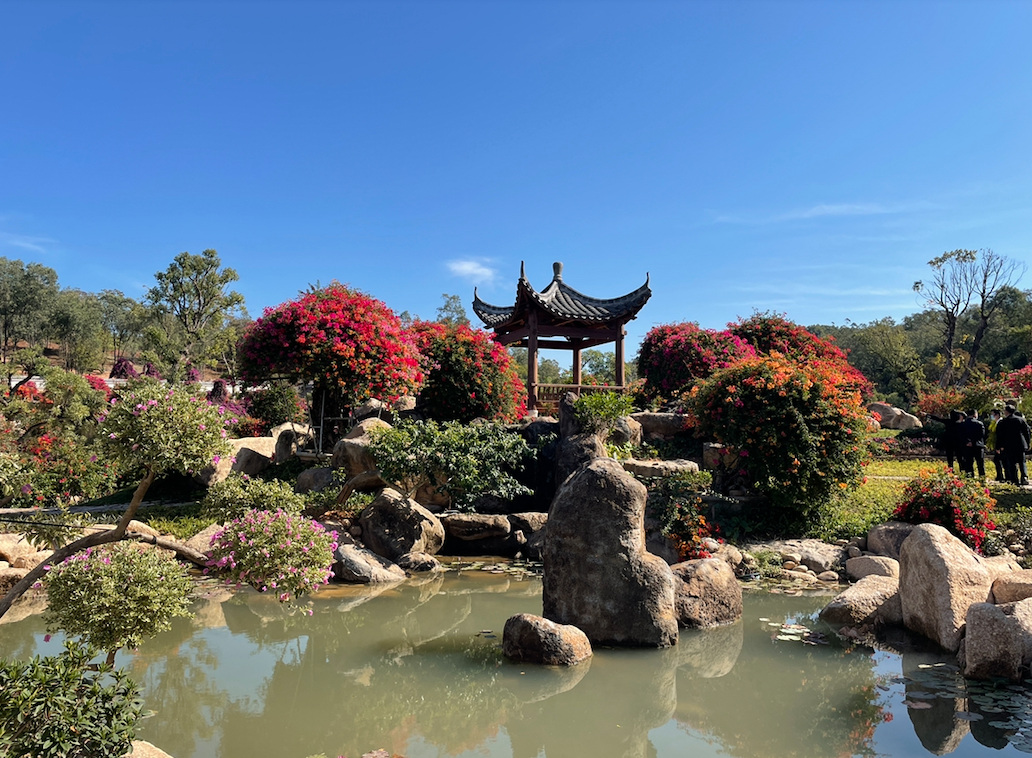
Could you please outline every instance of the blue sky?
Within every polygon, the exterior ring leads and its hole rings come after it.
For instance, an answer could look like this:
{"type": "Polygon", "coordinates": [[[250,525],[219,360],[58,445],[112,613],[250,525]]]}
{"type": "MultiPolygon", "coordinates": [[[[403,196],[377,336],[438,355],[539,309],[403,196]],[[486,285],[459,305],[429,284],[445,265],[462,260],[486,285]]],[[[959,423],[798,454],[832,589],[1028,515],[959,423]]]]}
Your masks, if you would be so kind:
{"type": "Polygon", "coordinates": [[[214,248],[240,275],[238,286],[253,317],[316,282],[347,281],[398,310],[432,318],[444,292],[504,305],[512,302],[521,259],[533,285],[547,285],[553,260],[565,262],[564,281],[593,296],[613,297],[637,287],[650,272],[654,297],[628,329],[633,344],[654,324],[691,320],[713,328],[757,310],[775,310],[804,325],[900,317],[920,309],[910,285],[927,274],[927,261],[949,249],[986,248],[1032,263],[1032,58],[1029,54],[1032,3],[982,2],[353,2],[6,2],[0,15],[0,255],[54,266],[62,285],[92,291],[113,288],[139,298],[178,252],[214,248]]]}

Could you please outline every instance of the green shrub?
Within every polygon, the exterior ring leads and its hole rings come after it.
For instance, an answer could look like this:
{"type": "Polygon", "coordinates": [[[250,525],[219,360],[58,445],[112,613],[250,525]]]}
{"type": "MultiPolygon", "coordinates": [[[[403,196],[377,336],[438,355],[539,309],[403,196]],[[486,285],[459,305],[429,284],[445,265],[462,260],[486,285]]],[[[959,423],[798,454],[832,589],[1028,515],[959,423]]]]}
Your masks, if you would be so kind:
{"type": "Polygon", "coordinates": [[[614,428],[619,419],[633,412],[633,404],[630,395],[612,391],[603,392],[583,393],[574,401],[574,412],[584,431],[602,434],[606,434],[614,428]]]}
{"type": "Polygon", "coordinates": [[[454,507],[471,510],[477,497],[488,494],[508,500],[531,492],[519,482],[508,472],[522,470],[533,453],[521,436],[508,431],[500,425],[487,423],[466,425],[455,422],[444,423],[403,421],[391,429],[375,429],[370,432],[371,442],[368,449],[377,464],[382,478],[408,494],[428,483],[450,496],[454,507]]]}
{"type": "Polygon", "coordinates": [[[0,754],[12,758],[72,758],[100,756],[122,756],[129,753],[137,724],[142,714],[137,685],[121,671],[114,671],[110,665],[91,666],[92,651],[77,642],[67,642],[64,653],[50,657],[35,656],[31,661],[0,660],[0,754]]]}
{"type": "Polygon", "coordinates": [[[295,387],[283,381],[272,381],[263,386],[249,391],[245,394],[243,404],[251,417],[260,423],[259,431],[265,436],[272,427],[287,422],[306,423],[306,415],[304,406],[295,387]]]}
{"type": "Polygon", "coordinates": [[[241,517],[249,510],[270,510],[279,509],[291,514],[299,514],[309,503],[305,495],[295,493],[293,488],[289,483],[276,480],[268,481],[233,472],[225,480],[212,484],[202,502],[202,515],[218,523],[225,523],[241,517]]]}
{"type": "Polygon", "coordinates": [[[902,497],[893,515],[898,520],[914,524],[931,523],[943,526],[978,552],[989,530],[996,529],[991,517],[995,502],[984,482],[958,476],[946,467],[935,470],[922,470],[918,476],[905,485],[902,497]]]}
{"type": "Polygon", "coordinates": [[[682,561],[710,556],[709,552],[702,547],[702,540],[717,536],[718,528],[707,520],[706,509],[700,495],[709,491],[713,477],[706,471],[682,473],[671,477],[642,479],[648,489],[648,506],[653,516],[660,522],[662,533],[672,539],[682,561]]]}
{"type": "Polygon", "coordinates": [[[227,573],[227,582],[246,583],[261,592],[274,591],[282,602],[309,592],[328,581],[332,573],[330,568],[337,545],[337,534],[326,530],[316,522],[278,510],[274,511],[250,510],[211,538],[211,555],[206,572],[212,570],[227,573]]]}
{"type": "Polygon", "coordinates": [[[188,615],[190,580],[184,568],[172,557],[161,551],[126,541],[80,551],[52,568],[44,580],[48,595],[48,607],[44,617],[50,631],[62,630],[71,636],[80,636],[90,646],[108,652],[110,661],[121,647],[138,647],[142,640],[170,628],[172,617],[188,615]]]}

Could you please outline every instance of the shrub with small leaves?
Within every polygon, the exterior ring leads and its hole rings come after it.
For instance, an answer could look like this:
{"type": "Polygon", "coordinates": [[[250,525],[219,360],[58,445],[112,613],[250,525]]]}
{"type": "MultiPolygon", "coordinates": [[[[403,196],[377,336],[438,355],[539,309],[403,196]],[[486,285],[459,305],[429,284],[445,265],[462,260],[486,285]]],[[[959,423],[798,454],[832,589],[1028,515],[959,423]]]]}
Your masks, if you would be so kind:
{"type": "Polygon", "coordinates": [[[583,393],[574,402],[574,414],[585,431],[606,434],[614,428],[619,419],[633,412],[633,404],[630,395],[612,391],[601,392],[583,393]]]}
{"type": "Polygon", "coordinates": [[[90,646],[108,652],[109,656],[122,647],[138,647],[142,640],[170,628],[172,617],[189,615],[190,579],[184,568],[172,557],[161,551],[127,541],[83,550],[50,569],[44,581],[48,596],[48,608],[44,617],[50,631],[62,630],[71,636],[79,636],[90,646]]]}
{"type": "Polygon", "coordinates": [[[225,480],[211,485],[202,503],[202,514],[220,523],[224,523],[243,517],[248,510],[271,510],[278,509],[293,515],[298,514],[308,505],[308,500],[304,495],[296,493],[288,482],[276,480],[267,481],[232,472],[225,480]]]}
{"type": "Polygon", "coordinates": [[[991,516],[996,504],[984,482],[957,476],[948,467],[934,470],[922,470],[917,478],[907,483],[900,501],[893,514],[894,519],[914,524],[931,523],[943,526],[975,550],[980,551],[988,532],[996,528],[991,516]]]}
{"type": "Polygon", "coordinates": [[[451,496],[453,505],[461,509],[472,509],[477,497],[488,494],[508,500],[531,492],[509,473],[522,470],[533,454],[522,437],[496,424],[465,425],[457,422],[448,422],[439,425],[433,421],[419,422],[403,421],[389,429],[375,429],[370,432],[371,441],[368,450],[377,464],[382,477],[406,492],[411,492],[428,483],[451,496]]]}
{"type": "Polygon", "coordinates": [[[712,476],[706,471],[682,473],[671,477],[647,478],[643,481],[648,489],[648,509],[660,522],[662,533],[672,539],[682,561],[700,558],[710,557],[710,553],[702,547],[702,540],[716,536],[718,532],[716,525],[709,522],[706,516],[706,507],[701,498],[702,494],[708,492],[712,482],[712,476]]]}
{"type": "Polygon", "coordinates": [[[16,758],[66,758],[82,756],[123,756],[129,753],[137,725],[143,713],[137,685],[124,673],[106,664],[95,667],[89,663],[95,653],[87,647],[75,642],[67,642],[65,651],[57,656],[45,657],[36,656],[29,661],[0,660],[0,755],[16,758]]]}
{"type": "Polygon", "coordinates": [[[337,544],[337,533],[326,530],[316,522],[278,510],[274,511],[251,510],[216,533],[211,542],[211,556],[206,571],[225,572],[227,582],[250,585],[261,592],[273,591],[282,603],[307,593],[328,582],[337,544]]]}

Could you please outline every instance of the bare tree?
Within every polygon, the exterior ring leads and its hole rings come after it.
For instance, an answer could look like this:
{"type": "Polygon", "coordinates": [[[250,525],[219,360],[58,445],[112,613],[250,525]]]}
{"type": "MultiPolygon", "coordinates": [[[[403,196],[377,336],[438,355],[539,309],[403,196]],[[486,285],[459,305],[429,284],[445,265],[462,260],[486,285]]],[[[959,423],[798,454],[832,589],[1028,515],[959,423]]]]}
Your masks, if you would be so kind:
{"type": "Polygon", "coordinates": [[[977,323],[972,343],[969,352],[969,359],[960,381],[961,385],[968,381],[975,366],[978,353],[992,317],[1003,303],[997,296],[1003,288],[1015,285],[1023,276],[1027,268],[1025,263],[1012,260],[1000,255],[989,249],[979,251],[980,257],[973,265],[973,295],[975,315],[977,323]]]}
{"type": "Polygon", "coordinates": [[[977,251],[958,249],[932,259],[928,264],[933,270],[932,280],[927,283],[920,281],[914,283],[913,288],[924,300],[926,305],[941,311],[942,324],[944,365],[939,381],[941,388],[954,384],[954,356],[958,318],[968,307],[976,287],[976,270],[977,251]]]}

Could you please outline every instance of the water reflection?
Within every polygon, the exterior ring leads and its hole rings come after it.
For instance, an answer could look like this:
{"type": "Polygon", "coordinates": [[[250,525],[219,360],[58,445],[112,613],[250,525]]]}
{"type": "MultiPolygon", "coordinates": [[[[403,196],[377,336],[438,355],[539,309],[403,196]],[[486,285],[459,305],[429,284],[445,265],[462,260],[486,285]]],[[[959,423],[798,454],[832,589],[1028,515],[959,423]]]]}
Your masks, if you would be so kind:
{"type": "MultiPolygon", "coordinates": [[[[1023,688],[1006,690],[963,682],[941,657],[917,653],[879,658],[863,648],[809,645],[819,637],[784,633],[784,622],[809,621],[827,599],[748,593],[744,621],[718,630],[684,633],[678,647],[668,650],[600,650],[586,663],[567,669],[514,665],[500,657],[500,631],[510,614],[541,612],[540,581],[510,574],[465,570],[385,587],[333,587],[311,600],[312,617],[251,591],[233,594],[213,586],[197,604],[194,620],[179,619],[173,628],[122,660],[143,687],[146,705],[157,714],[145,722],[140,735],[179,758],[304,758],[312,754],[357,755],[379,746],[411,758],[476,755],[506,758],[705,755],[707,750],[745,758],[792,756],[907,755],[917,751],[971,755],[1009,745],[1024,749],[1030,710],[1023,688]]],[[[59,653],[59,642],[44,643],[41,617],[0,625],[0,654],[25,658],[37,650],[59,653]]]]}

